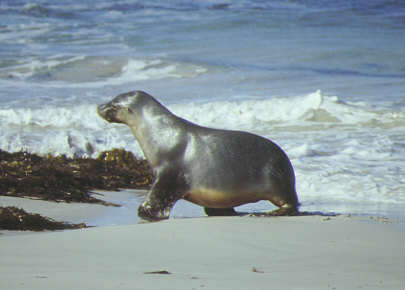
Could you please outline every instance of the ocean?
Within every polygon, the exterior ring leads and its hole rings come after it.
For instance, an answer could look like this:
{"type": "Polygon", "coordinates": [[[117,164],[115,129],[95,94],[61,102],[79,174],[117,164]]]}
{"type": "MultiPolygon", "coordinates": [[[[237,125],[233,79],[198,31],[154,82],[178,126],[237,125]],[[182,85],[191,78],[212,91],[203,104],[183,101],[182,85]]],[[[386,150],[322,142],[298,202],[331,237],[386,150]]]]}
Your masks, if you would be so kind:
{"type": "MultiPolygon", "coordinates": [[[[12,152],[23,150],[43,155],[47,154],[94,157],[104,150],[123,147],[142,158],[142,153],[128,127],[107,123],[96,115],[96,107],[118,94],[133,90],[143,90],[154,96],[176,114],[198,124],[218,128],[249,131],[269,138],[281,146],[289,156],[296,171],[297,188],[302,210],[339,213],[381,215],[405,217],[405,0],[276,0],[272,1],[244,0],[227,1],[205,0],[110,1],[44,0],[40,1],[0,0],[0,149],[12,152]]],[[[269,202],[244,206],[243,210],[270,210],[269,202]]]]}

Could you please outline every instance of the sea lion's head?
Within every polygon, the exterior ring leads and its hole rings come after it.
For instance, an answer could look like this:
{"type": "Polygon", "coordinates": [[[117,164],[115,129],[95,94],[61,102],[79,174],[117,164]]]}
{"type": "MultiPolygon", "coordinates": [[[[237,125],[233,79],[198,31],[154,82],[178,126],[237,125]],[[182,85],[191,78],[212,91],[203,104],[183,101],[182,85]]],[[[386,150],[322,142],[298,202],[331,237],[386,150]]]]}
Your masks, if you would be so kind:
{"type": "Polygon", "coordinates": [[[111,101],[107,103],[99,105],[97,109],[99,115],[104,119],[109,122],[114,123],[123,123],[127,124],[129,115],[134,113],[140,106],[144,99],[149,95],[141,91],[132,91],[130,92],[121,94],[117,96],[111,101]]]}
{"type": "Polygon", "coordinates": [[[98,113],[102,118],[111,123],[124,123],[131,127],[147,115],[149,114],[155,117],[159,115],[166,115],[171,113],[155,99],[150,95],[142,91],[132,91],[130,92],[124,93],[117,96],[114,99],[107,103],[99,105],[97,109],[98,113]]]}

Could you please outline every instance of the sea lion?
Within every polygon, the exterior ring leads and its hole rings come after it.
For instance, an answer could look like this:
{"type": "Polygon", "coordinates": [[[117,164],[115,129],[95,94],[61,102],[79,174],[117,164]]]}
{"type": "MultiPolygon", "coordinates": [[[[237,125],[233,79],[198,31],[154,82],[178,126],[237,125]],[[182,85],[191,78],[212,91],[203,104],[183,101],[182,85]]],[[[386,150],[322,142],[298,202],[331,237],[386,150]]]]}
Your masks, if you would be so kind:
{"type": "Polygon", "coordinates": [[[138,210],[139,217],[149,220],[167,219],[174,204],[181,198],[204,207],[207,215],[235,215],[233,207],[262,200],[268,200],[280,208],[269,213],[269,215],[292,215],[298,213],[298,200],[295,188],[295,178],[294,171],[289,159],[282,149],[270,140],[247,132],[215,129],[199,126],[175,115],[150,95],[140,90],[117,95],[112,101],[98,106],[98,114],[108,122],[125,124],[130,128],[156,175],[152,188],[138,210]]]}

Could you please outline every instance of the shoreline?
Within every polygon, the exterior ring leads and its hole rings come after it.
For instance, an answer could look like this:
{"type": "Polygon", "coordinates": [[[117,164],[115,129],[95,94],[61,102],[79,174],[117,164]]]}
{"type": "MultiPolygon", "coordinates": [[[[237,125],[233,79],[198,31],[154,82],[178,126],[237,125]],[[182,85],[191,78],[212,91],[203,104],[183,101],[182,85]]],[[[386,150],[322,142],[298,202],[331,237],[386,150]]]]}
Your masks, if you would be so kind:
{"type": "MultiPolygon", "coordinates": [[[[0,206],[4,207],[11,206],[23,209],[29,213],[38,214],[42,216],[47,217],[59,222],[66,222],[72,224],[84,223],[89,227],[130,225],[137,224],[139,220],[137,213],[137,209],[147,193],[147,190],[141,189],[123,189],[119,191],[112,191],[98,190],[92,192],[92,196],[108,204],[120,205],[118,207],[114,206],[108,206],[96,203],[58,202],[48,201],[36,198],[26,197],[0,196],[0,206]]],[[[330,205],[322,204],[317,206],[310,201],[306,201],[300,208],[300,212],[306,215],[334,216],[349,216],[382,220],[387,219],[395,221],[405,220],[405,215],[403,212],[403,205],[367,203],[354,203],[346,204],[342,203],[330,205]]],[[[174,207],[169,218],[191,218],[206,217],[202,207],[193,204],[184,200],[179,200],[174,207]]],[[[276,208],[266,201],[262,201],[254,204],[247,204],[236,208],[237,212],[242,216],[251,212],[264,213],[276,208]]]]}
{"type": "MultiPolygon", "coordinates": [[[[0,196],[0,207],[6,207],[11,206],[23,209],[29,213],[36,214],[52,219],[58,222],[63,222],[71,224],[79,224],[84,223],[90,227],[130,225],[138,224],[139,220],[137,213],[137,209],[147,193],[147,190],[141,189],[123,189],[119,191],[112,191],[98,190],[92,192],[92,196],[108,204],[120,205],[118,207],[92,203],[62,202],[56,202],[28,197],[24,197],[0,196]]],[[[349,216],[368,219],[399,221],[405,221],[405,216],[402,211],[403,205],[379,204],[338,204],[329,206],[321,205],[321,210],[310,202],[300,207],[301,216],[313,215],[318,216],[349,216]]],[[[193,218],[206,217],[202,207],[183,200],[179,200],[174,207],[170,215],[170,219],[177,218],[193,218]]],[[[268,212],[275,207],[266,201],[262,201],[254,204],[247,204],[236,208],[237,212],[242,216],[253,212],[260,213],[268,212]]]]}

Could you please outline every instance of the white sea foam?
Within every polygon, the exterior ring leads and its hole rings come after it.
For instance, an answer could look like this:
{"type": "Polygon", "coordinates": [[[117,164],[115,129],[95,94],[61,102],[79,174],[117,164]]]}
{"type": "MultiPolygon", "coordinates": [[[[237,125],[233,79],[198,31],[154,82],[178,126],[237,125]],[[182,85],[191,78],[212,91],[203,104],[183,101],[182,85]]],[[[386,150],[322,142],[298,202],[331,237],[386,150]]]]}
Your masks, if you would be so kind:
{"type": "MultiPolygon", "coordinates": [[[[401,126],[405,120],[405,113],[380,110],[372,110],[364,106],[343,103],[336,97],[323,96],[320,91],[312,94],[290,98],[280,98],[257,100],[208,102],[203,104],[191,103],[176,104],[168,105],[169,109],[177,115],[203,126],[239,130],[246,130],[258,132],[262,132],[266,135],[281,132],[312,131],[323,130],[330,127],[333,133],[333,128],[350,128],[354,131],[357,126],[379,127],[384,128],[396,123],[401,126]]],[[[0,121],[3,129],[10,128],[29,130],[42,130],[45,134],[47,130],[71,130],[86,133],[94,131],[103,131],[107,125],[118,129],[122,126],[108,124],[96,114],[96,105],[87,105],[83,104],[72,106],[44,106],[37,108],[8,108],[0,109],[0,121]]],[[[308,148],[303,145],[295,148],[295,152],[310,152],[308,148]]],[[[384,146],[386,141],[379,139],[376,145],[384,146]]],[[[312,148],[313,152],[320,152],[320,149],[312,148]]],[[[369,154],[370,152],[362,153],[356,150],[357,154],[369,154]]],[[[343,152],[350,154],[350,148],[343,152]]],[[[353,148],[356,143],[349,143],[353,148]]],[[[359,142],[362,140],[354,140],[353,142],[359,142]]],[[[345,134],[342,138],[348,138],[345,134]]]]}
{"type": "MultiPolygon", "coordinates": [[[[317,125],[321,124],[331,126],[364,125],[385,127],[390,125],[395,126],[394,123],[400,124],[405,121],[405,112],[394,112],[381,109],[375,110],[360,103],[346,103],[341,101],[338,97],[332,96],[323,96],[322,91],[317,92],[303,96],[284,98],[277,98],[257,100],[211,102],[200,104],[181,104],[169,106],[175,113],[185,118],[202,125],[220,128],[236,129],[239,128],[261,131],[279,127],[285,128],[286,126],[299,125],[301,129],[306,126],[310,126],[312,130],[325,128],[317,125]]],[[[291,130],[295,129],[291,126],[291,130]]]]}
{"type": "Polygon", "coordinates": [[[156,80],[164,78],[190,78],[207,72],[207,69],[202,66],[189,63],[169,61],[158,59],[140,59],[116,56],[112,57],[56,55],[45,59],[37,58],[28,60],[26,58],[23,63],[18,64],[6,70],[0,71],[0,78],[15,78],[27,81],[34,80],[37,87],[42,81],[47,81],[47,86],[60,87],[94,87],[110,85],[120,85],[145,80],[156,80]]]}
{"type": "Polygon", "coordinates": [[[0,109],[0,121],[7,126],[22,126],[20,127],[33,126],[46,130],[48,128],[81,128],[96,129],[100,127],[99,123],[103,122],[99,118],[95,118],[95,106],[89,106],[81,105],[83,106],[67,107],[50,107],[45,106],[42,108],[36,109],[26,108],[22,108],[0,109]]]}
{"type": "Polygon", "coordinates": [[[165,78],[173,78],[194,77],[200,74],[207,72],[207,68],[193,64],[168,61],[164,61],[160,59],[129,59],[125,65],[123,66],[119,75],[111,77],[105,81],[109,84],[120,84],[133,82],[141,80],[155,80],[165,78]]]}
{"type": "Polygon", "coordinates": [[[11,68],[3,71],[2,74],[0,70],[0,77],[11,77],[15,78],[26,79],[35,76],[35,74],[40,73],[52,71],[60,67],[61,67],[82,61],[86,58],[83,56],[73,56],[55,55],[46,59],[32,58],[27,58],[22,61],[18,64],[11,68]]]}

